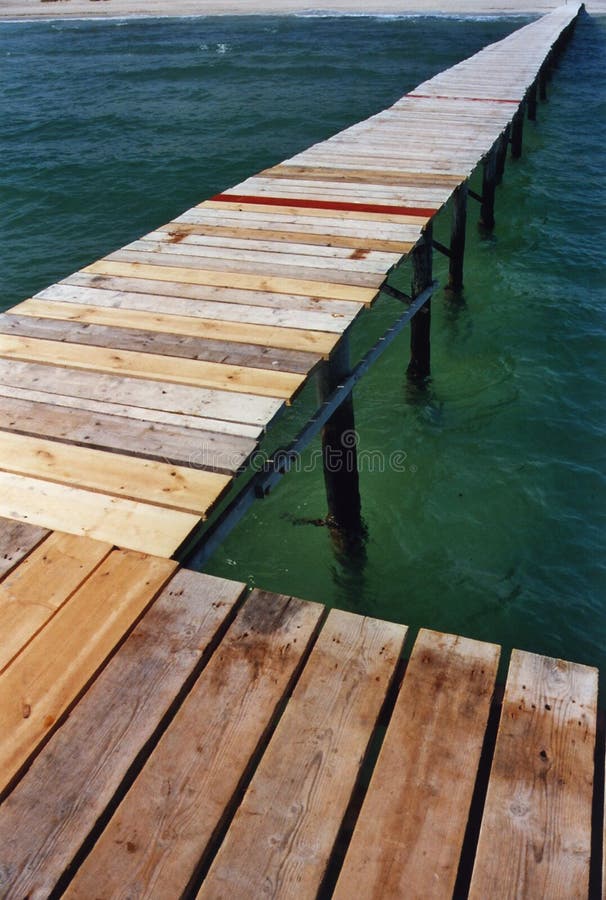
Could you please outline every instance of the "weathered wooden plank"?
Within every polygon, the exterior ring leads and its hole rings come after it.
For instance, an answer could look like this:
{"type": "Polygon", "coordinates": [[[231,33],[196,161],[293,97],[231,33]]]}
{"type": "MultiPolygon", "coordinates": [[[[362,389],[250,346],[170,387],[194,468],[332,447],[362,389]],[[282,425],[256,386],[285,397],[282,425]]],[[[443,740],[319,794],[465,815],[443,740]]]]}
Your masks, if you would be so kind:
{"type": "Polygon", "coordinates": [[[216,271],[209,269],[154,265],[137,262],[116,262],[101,260],[81,270],[85,274],[113,275],[151,279],[162,281],[189,283],[248,290],[257,290],[278,293],[310,295],[328,299],[343,300],[369,303],[377,292],[374,288],[353,286],[348,284],[328,283],[311,279],[293,278],[282,276],[258,275],[216,271]]]}
{"type": "Polygon", "coordinates": [[[56,284],[38,294],[36,298],[98,307],[139,310],[146,312],[166,314],[169,309],[171,316],[191,316],[201,319],[216,319],[227,322],[250,323],[257,325],[269,325],[290,328],[338,333],[343,331],[359,311],[359,305],[352,314],[341,311],[345,304],[340,301],[326,301],[332,304],[332,311],[328,312],[311,309],[285,309],[240,303],[192,299],[139,292],[115,291],[65,284],[56,284]],[[336,304],[340,304],[339,312],[334,310],[336,304]]]}
{"type": "MultiPolygon", "coordinates": [[[[102,413],[92,414],[86,410],[68,409],[48,403],[31,402],[5,396],[0,406],[0,430],[94,449],[187,468],[198,469],[204,468],[214,472],[233,475],[246,461],[256,448],[256,441],[239,436],[152,424],[138,420],[106,415],[102,413]]],[[[108,493],[116,492],[120,478],[117,472],[114,479],[108,470],[109,484],[108,493]]],[[[109,470],[116,467],[116,461],[107,460],[109,470]]],[[[225,483],[217,483],[218,494],[222,491],[225,483]]]]}
{"type": "Polygon", "coordinates": [[[115,453],[109,453],[70,444],[0,431],[0,470],[29,476],[122,497],[203,515],[223,494],[231,482],[230,476],[183,466],[175,466],[115,453]]]}
{"type": "Polygon", "coordinates": [[[282,164],[263,171],[262,176],[272,178],[290,178],[301,176],[308,180],[329,181],[341,180],[348,183],[359,183],[364,184],[369,181],[374,184],[390,184],[406,186],[432,186],[437,185],[455,188],[465,179],[462,175],[449,175],[429,174],[401,171],[386,172],[382,170],[364,170],[339,167],[337,163],[334,167],[302,166],[282,164]]]}
{"type": "Polygon", "coordinates": [[[332,610],[293,695],[199,893],[200,898],[226,896],[256,898],[267,892],[273,897],[316,897],[326,867],[406,634],[406,627],[332,610]]]}
{"type": "MultiPolygon", "coordinates": [[[[136,329],[210,339],[221,342],[232,342],[303,351],[325,356],[330,353],[338,339],[336,335],[315,330],[258,324],[247,322],[228,321],[116,307],[110,309],[98,308],[92,305],[57,302],[50,300],[31,299],[17,305],[7,315],[42,317],[102,325],[109,325],[115,328],[136,329]]],[[[264,360],[264,354],[256,364],[260,365],[264,360]]],[[[271,365],[275,367],[276,360],[272,358],[271,365]]],[[[311,360],[306,360],[308,371],[311,360]]],[[[285,359],[292,360],[292,354],[285,359]]]]}
{"type": "Polygon", "coordinates": [[[83,346],[55,341],[22,337],[13,335],[0,335],[0,357],[28,362],[35,362],[81,369],[103,373],[184,385],[212,388],[226,391],[251,393],[276,399],[292,399],[304,382],[303,376],[285,372],[276,372],[196,360],[183,359],[125,350],[118,351],[94,346],[83,346]]]}
{"type": "Polygon", "coordinates": [[[400,898],[404,896],[442,898],[452,897],[498,664],[499,647],[422,629],[415,644],[373,775],[333,897],[400,898]]]}
{"type": "Polygon", "coordinates": [[[511,659],[469,896],[478,900],[494,893],[494,885],[499,884],[499,896],[587,898],[588,882],[591,847],[591,818],[597,698],[597,669],[514,650],[511,659]]]}
{"type": "Polygon", "coordinates": [[[323,609],[318,605],[254,591],[132,787],[66,892],[66,897],[111,896],[114,892],[165,897],[180,896],[228,809],[240,781],[267,732],[271,729],[277,708],[296,675],[304,653],[317,628],[323,609]]]}
{"type": "Polygon", "coordinates": [[[11,782],[47,735],[82,692],[117,644],[149,605],[177,566],[174,562],[124,551],[113,551],[85,583],[57,613],[0,678],[0,792],[11,782]]]}
{"type": "MultiPolygon", "coordinates": [[[[251,211],[275,213],[277,222],[279,214],[293,217],[302,216],[320,219],[329,218],[335,215],[334,211],[322,209],[311,209],[307,207],[287,206],[276,206],[265,204],[261,202],[246,204],[237,202],[221,201],[206,201],[197,208],[208,209],[223,209],[237,211],[244,211],[249,207],[251,211]]],[[[348,211],[339,213],[344,220],[358,220],[370,222],[400,223],[419,226],[420,230],[429,219],[425,216],[416,216],[403,214],[348,211]]]]}
{"type": "Polygon", "coordinates": [[[0,892],[5,899],[49,896],[118,790],[131,765],[161,724],[185,685],[201,668],[216,637],[244,589],[242,584],[182,570],[173,577],[130,636],[34,762],[31,768],[0,809],[0,845],[3,849],[0,870],[0,892]]]}
{"type": "MultiPolygon", "coordinates": [[[[147,278],[131,278],[124,276],[91,275],[83,273],[77,273],[63,280],[59,285],[89,287],[120,292],[143,293],[157,295],[167,295],[172,298],[212,301],[226,305],[231,303],[251,306],[266,307],[273,310],[288,310],[320,311],[335,315],[356,315],[364,305],[356,301],[334,300],[308,295],[279,293],[257,290],[248,290],[208,285],[190,284],[178,281],[157,281],[147,278]]],[[[205,224],[192,226],[206,228],[205,224]]]]}
{"type": "Polygon", "coordinates": [[[0,581],[8,575],[13,569],[49,535],[48,530],[34,525],[0,517],[0,581]]]}
{"type": "MultiPolygon", "coordinates": [[[[86,319],[112,320],[112,314],[102,310],[95,312],[93,308],[84,322],[69,320],[70,304],[56,304],[65,307],[66,317],[36,318],[21,314],[20,306],[9,313],[0,314],[0,334],[17,335],[31,338],[132,352],[170,358],[201,361],[254,369],[307,374],[321,361],[322,354],[318,352],[288,350],[251,343],[221,340],[217,337],[197,337],[166,332],[162,327],[151,330],[128,326],[127,320],[142,315],[119,310],[114,311],[112,325],[88,324],[86,319]]],[[[330,343],[335,344],[336,337],[332,336],[330,343]]]]}
{"type": "Polygon", "coordinates": [[[111,545],[86,538],[54,532],[17,567],[0,585],[0,633],[2,637],[0,644],[0,673],[4,671],[18,654],[82,584],[108,555],[112,549],[111,545]]]}
{"type": "Polygon", "coordinates": [[[257,437],[259,432],[250,433],[224,428],[219,423],[248,424],[265,427],[283,407],[283,401],[244,393],[235,393],[128,377],[120,377],[70,368],[58,365],[44,365],[0,358],[0,385],[50,395],[46,397],[27,396],[23,398],[65,405],[57,397],[70,397],[76,400],[92,400],[92,405],[74,403],[76,408],[135,418],[172,425],[182,424],[186,427],[195,427],[187,420],[179,422],[180,417],[194,417],[200,421],[197,427],[205,429],[204,419],[210,422],[207,431],[217,430],[226,433],[242,433],[249,437],[257,437]],[[93,403],[100,403],[103,407],[96,407],[93,403]]]}
{"type": "Polygon", "coordinates": [[[201,516],[142,503],[28,477],[0,471],[0,516],[49,529],[85,536],[130,549],[168,557],[172,555],[200,522],[201,516]]]}

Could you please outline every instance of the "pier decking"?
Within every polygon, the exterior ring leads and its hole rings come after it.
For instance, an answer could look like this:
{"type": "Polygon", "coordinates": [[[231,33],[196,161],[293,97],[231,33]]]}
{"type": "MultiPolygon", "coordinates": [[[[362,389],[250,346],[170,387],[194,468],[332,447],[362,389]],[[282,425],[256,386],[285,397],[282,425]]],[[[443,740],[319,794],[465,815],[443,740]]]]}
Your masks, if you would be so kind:
{"type": "Polygon", "coordinates": [[[531,97],[552,49],[572,26],[580,6],[572,4],[560,8],[425,83],[382,112],[191,209],[172,222],[44,290],[0,317],[0,515],[161,556],[173,556],[213,509],[253,454],[265,429],[336,347],[361,311],[375,301],[391,269],[409,255],[436,214],[482,161],[502,148],[510,126],[519,137],[525,99],[531,97]]]}
{"type": "Polygon", "coordinates": [[[414,642],[406,627],[256,590],[248,595],[244,585],[188,571],[170,562],[71,535],[47,534],[2,520],[0,526],[5,572],[0,588],[0,620],[11,625],[12,644],[0,662],[0,791],[0,894],[3,898],[218,897],[452,898],[588,897],[590,870],[595,897],[599,895],[603,744],[595,762],[597,670],[514,650],[503,695],[495,686],[499,646],[421,629],[414,642]]]}

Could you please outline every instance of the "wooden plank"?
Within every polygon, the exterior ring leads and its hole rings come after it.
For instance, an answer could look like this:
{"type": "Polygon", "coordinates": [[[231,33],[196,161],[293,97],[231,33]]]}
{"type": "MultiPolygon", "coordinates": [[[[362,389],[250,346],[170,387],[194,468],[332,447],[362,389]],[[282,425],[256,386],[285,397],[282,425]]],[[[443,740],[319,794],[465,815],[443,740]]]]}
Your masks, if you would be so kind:
{"type": "Polygon", "coordinates": [[[2,637],[0,644],[0,673],[6,670],[10,663],[82,584],[108,555],[112,549],[111,545],[85,538],[55,532],[25,559],[0,585],[0,633],[2,637]]]}
{"type": "Polygon", "coordinates": [[[419,897],[452,898],[455,881],[499,661],[499,647],[422,629],[417,639],[372,778],[334,894],[335,899],[356,896],[383,898],[419,897]]]}
{"type": "Polygon", "coordinates": [[[153,265],[136,262],[114,262],[102,260],[81,270],[84,274],[119,275],[174,282],[181,282],[231,288],[266,291],[275,293],[300,294],[321,298],[369,303],[375,297],[376,289],[367,287],[357,287],[347,284],[327,283],[310,279],[291,278],[282,276],[267,276],[215,271],[211,269],[153,265]]]}
{"type": "MultiPolygon", "coordinates": [[[[285,205],[279,207],[262,203],[248,204],[224,201],[206,201],[197,208],[210,209],[221,209],[239,211],[245,211],[248,207],[252,211],[275,213],[276,217],[276,225],[279,221],[279,215],[296,216],[304,216],[316,218],[329,218],[335,215],[334,211],[321,209],[311,209],[285,205]]],[[[421,229],[431,217],[402,214],[348,211],[340,213],[344,220],[409,224],[417,226],[421,229]]]]}
{"type": "MultiPolygon", "coordinates": [[[[92,414],[86,410],[64,408],[47,403],[36,403],[5,397],[0,405],[0,430],[120,454],[186,468],[198,469],[205,468],[214,472],[232,475],[243,465],[256,448],[256,442],[239,436],[181,428],[173,428],[160,424],[150,424],[139,420],[106,415],[102,413],[92,414]]],[[[110,480],[107,493],[115,493],[121,477],[117,476],[110,480]]],[[[115,467],[115,461],[107,460],[109,470],[115,467]]],[[[225,484],[216,482],[218,494],[225,484]]],[[[125,484],[124,495],[129,491],[125,484]]]]}
{"type": "MultiPolygon", "coordinates": [[[[256,899],[271,887],[271,897],[316,897],[334,844],[407,631],[406,627],[332,610],[284,714],[197,897],[202,898],[225,896],[256,899]]],[[[348,896],[364,896],[356,891],[348,896]]]]}
{"type": "Polygon", "coordinates": [[[493,892],[496,883],[502,896],[587,898],[588,894],[594,753],[597,699],[597,669],[514,650],[511,659],[469,896],[481,900],[493,892]]]}
{"type": "Polygon", "coordinates": [[[0,335],[0,357],[24,361],[59,365],[103,373],[191,386],[212,388],[225,391],[250,393],[277,399],[291,400],[305,382],[303,376],[285,372],[279,372],[194,360],[167,358],[152,354],[123,350],[118,351],[99,347],[78,345],[47,340],[21,337],[12,335],[0,335]]]}
{"type": "Polygon", "coordinates": [[[283,229],[275,229],[249,226],[209,225],[200,225],[172,222],[161,228],[174,238],[183,234],[215,236],[229,238],[241,238],[249,240],[295,241],[299,244],[314,246],[329,246],[350,249],[370,249],[405,254],[411,249],[410,242],[375,238],[363,238],[341,234],[334,234],[325,229],[326,234],[319,234],[304,230],[287,232],[283,229]]]}
{"type": "Polygon", "coordinates": [[[0,582],[10,572],[49,535],[48,530],[34,525],[0,517],[0,582]]]}
{"type": "Polygon", "coordinates": [[[6,788],[91,680],[118,643],[149,605],[177,566],[174,562],[124,551],[113,551],[85,583],[57,613],[0,678],[0,791],[6,788]]]}
{"type": "Polygon", "coordinates": [[[245,587],[241,584],[182,570],[173,577],[130,636],[34,762],[31,768],[0,809],[0,845],[3,849],[0,870],[0,893],[4,896],[48,897],[117,792],[131,765],[154,734],[186,685],[205,664],[209,651],[245,587]]]}
{"type": "MultiPolygon", "coordinates": [[[[159,357],[201,361],[276,372],[287,372],[304,375],[311,371],[321,361],[322,355],[317,352],[290,350],[250,343],[220,340],[214,337],[207,338],[168,333],[162,329],[146,330],[130,327],[122,319],[129,317],[129,312],[115,311],[113,325],[101,325],[50,318],[36,318],[20,314],[16,307],[12,313],[0,314],[0,334],[19,335],[24,337],[97,347],[109,350],[135,352],[159,357]]],[[[101,311],[97,317],[92,311],[91,318],[109,318],[107,312],[101,311]]],[[[70,304],[64,304],[69,316],[70,304]]],[[[337,338],[333,335],[330,343],[334,344],[337,338]]]]}
{"type": "Polygon", "coordinates": [[[59,285],[88,287],[123,293],[143,293],[157,295],[167,295],[171,298],[210,301],[223,304],[239,304],[250,306],[266,307],[272,310],[289,310],[320,311],[339,316],[356,316],[363,307],[361,303],[343,300],[336,300],[296,294],[275,293],[267,291],[238,289],[219,286],[190,284],[179,282],[156,281],[149,279],[117,276],[90,275],[83,273],[77,273],[63,280],[59,285]]]}
{"type": "MultiPolygon", "coordinates": [[[[182,424],[174,419],[193,417],[200,420],[199,428],[205,429],[204,419],[209,421],[208,431],[221,430],[220,422],[266,426],[284,406],[283,401],[244,393],[237,393],[172,384],[128,377],[120,377],[68,368],[58,365],[43,365],[0,358],[0,385],[32,391],[32,396],[21,398],[63,404],[57,397],[68,396],[77,400],[92,400],[92,405],[73,403],[73,407],[116,415],[173,425],[182,424]],[[47,397],[34,397],[34,393],[47,394],[47,397]],[[104,405],[96,408],[95,403],[104,405]]],[[[246,436],[258,437],[258,433],[241,432],[246,436]]],[[[182,423],[185,427],[195,427],[187,420],[182,423]]],[[[226,428],[224,433],[241,433],[237,428],[234,432],[226,428]]]]}
{"type": "Polygon", "coordinates": [[[85,536],[130,549],[168,557],[172,555],[200,522],[200,516],[106,495],[28,477],[0,471],[0,516],[49,529],[85,536]]]}
{"type": "Polygon", "coordinates": [[[182,893],[228,809],[240,781],[273,722],[277,708],[297,674],[305,651],[317,628],[323,609],[318,605],[254,591],[125,798],[67,890],[65,897],[111,896],[115,893],[175,897],[182,893]]]}
{"type": "Polygon", "coordinates": [[[0,431],[0,470],[84,488],[102,493],[146,502],[174,509],[201,514],[210,508],[225,491],[231,482],[230,476],[183,466],[174,466],[166,463],[140,459],[116,453],[109,453],[78,446],[0,431]]]}
{"type": "Polygon", "coordinates": [[[463,175],[451,175],[425,174],[402,171],[362,170],[353,168],[344,168],[337,165],[333,167],[325,167],[281,164],[261,172],[264,177],[277,178],[290,178],[302,176],[306,179],[334,181],[339,180],[349,183],[359,183],[364,184],[370,181],[375,184],[392,184],[406,186],[414,186],[421,185],[430,186],[439,185],[455,189],[464,179],[463,175]]]}
{"type": "Polygon", "coordinates": [[[262,346],[304,351],[328,356],[338,340],[336,335],[319,331],[298,328],[280,327],[243,322],[217,320],[115,307],[108,309],[82,304],[56,302],[49,300],[30,299],[17,305],[7,315],[13,314],[73,321],[92,324],[109,325],[115,328],[130,328],[211,339],[219,341],[231,341],[262,346]]]}
{"type": "Polygon", "coordinates": [[[156,423],[174,428],[194,429],[199,432],[211,431],[259,440],[264,432],[260,426],[187,415],[177,412],[167,412],[92,400],[59,394],[5,386],[0,383],[0,396],[35,403],[50,403],[54,406],[86,411],[103,415],[143,421],[148,424],[156,423]]]}
{"type": "Polygon", "coordinates": [[[165,314],[168,308],[172,316],[191,316],[202,319],[216,319],[227,322],[251,323],[257,325],[270,325],[288,328],[341,333],[361,309],[358,305],[352,314],[340,310],[346,305],[340,301],[326,301],[332,305],[332,311],[328,312],[312,309],[285,309],[240,303],[191,299],[139,292],[115,291],[64,284],[56,284],[38,294],[37,298],[99,307],[137,310],[165,314]],[[335,305],[340,305],[339,311],[335,311],[335,305]]]}

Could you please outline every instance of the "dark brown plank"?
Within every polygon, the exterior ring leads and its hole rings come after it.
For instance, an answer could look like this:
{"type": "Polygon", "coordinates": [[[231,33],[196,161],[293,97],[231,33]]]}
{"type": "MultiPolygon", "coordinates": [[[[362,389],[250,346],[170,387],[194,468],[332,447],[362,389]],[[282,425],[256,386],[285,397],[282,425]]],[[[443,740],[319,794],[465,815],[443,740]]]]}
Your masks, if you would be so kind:
{"type": "Polygon", "coordinates": [[[138,754],[144,749],[186,684],[202,667],[215,638],[245,587],[241,584],[183,570],[170,581],[136,629],[71,714],[0,809],[0,894],[4,897],[48,897],[116,793],[138,754]]]}

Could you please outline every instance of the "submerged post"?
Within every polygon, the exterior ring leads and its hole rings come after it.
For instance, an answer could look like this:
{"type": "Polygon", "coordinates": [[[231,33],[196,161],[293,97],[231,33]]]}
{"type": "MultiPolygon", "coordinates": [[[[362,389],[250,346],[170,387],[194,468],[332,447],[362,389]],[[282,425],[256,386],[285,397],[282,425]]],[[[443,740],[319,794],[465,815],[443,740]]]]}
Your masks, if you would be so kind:
{"type": "Polygon", "coordinates": [[[511,129],[509,125],[508,125],[501,136],[496,150],[495,163],[495,182],[497,185],[501,184],[505,170],[507,154],[507,150],[510,139],[511,129]]]}
{"type": "Polygon", "coordinates": [[[523,124],[524,124],[524,104],[522,104],[514,116],[511,125],[511,154],[513,158],[520,158],[522,154],[523,124]]]}
{"type": "Polygon", "coordinates": [[[535,121],[537,117],[537,81],[535,80],[528,90],[527,97],[527,109],[528,119],[531,121],[535,121]]]}
{"type": "Polygon", "coordinates": [[[453,201],[450,248],[449,278],[448,286],[451,291],[460,292],[463,287],[463,272],[465,245],[467,209],[467,196],[468,190],[467,181],[454,190],[453,201]]]}
{"type": "MultiPolygon", "coordinates": [[[[407,372],[408,378],[412,381],[418,383],[423,382],[430,374],[430,343],[431,309],[430,300],[415,315],[411,320],[411,357],[407,372]]],[[[413,299],[432,283],[432,225],[428,224],[424,230],[422,238],[417,244],[411,253],[413,266],[412,281],[412,295],[413,299]]]]}
{"type": "Polygon", "coordinates": [[[487,154],[483,161],[483,174],[482,197],[480,216],[480,225],[487,230],[492,230],[495,224],[494,213],[494,206],[496,183],[496,155],[494,149],[487,154]]]}
{"type": "MultiPolygon", "coordinates": [[[[334,412],[322,430],[322,458],[328,510],[327,523],[337,528],[358,533],[362,531],[361,504],[357,458],[357,438],[352,393],[343,402],[334,412]]],[[[324,363],[318,375],[318,392],[320,401],[324,402],[350,373],[349,342],[346,334],[339,343],[329,360],[324,363]]]]}

